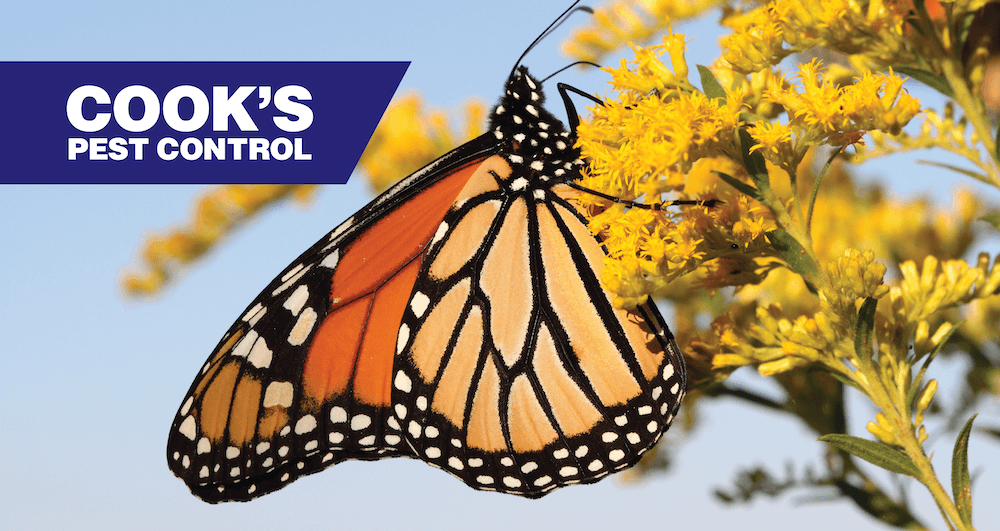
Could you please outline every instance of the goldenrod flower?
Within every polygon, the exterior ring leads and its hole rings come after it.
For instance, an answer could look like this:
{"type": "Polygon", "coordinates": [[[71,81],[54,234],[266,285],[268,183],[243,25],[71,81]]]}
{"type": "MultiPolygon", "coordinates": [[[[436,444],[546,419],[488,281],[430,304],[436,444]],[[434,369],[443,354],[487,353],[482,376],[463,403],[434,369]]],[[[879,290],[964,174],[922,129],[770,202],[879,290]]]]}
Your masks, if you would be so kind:
{"type": "Polygon", "coordinates": [[[193,217],[187,227],[171,231],[164,235],[149,235],[140,252],[146,271],[141,273],[126,273],[121,283],[128,295],[151,295],[159,292],[177,271],[201,257],[215,246],[223,237],[255,215],[265,207],[290,198],[305,200],[311,197],[315,190],[316,185],[224,185],[213,188],[196,201],[193,217]]]}
{"type": "Polygon", "coordinates": [[[357,167],[367,174],[373,190],[381,191],[457,146],[482,133],[485,127],[485,106],[477,101],[466,104],[464,130],[457,132],[452,131],[446,114],[441,111],[424,111],[422,100],[416,95],[408,95],[392,102],[387,109],[361,157],[357,167]]]}

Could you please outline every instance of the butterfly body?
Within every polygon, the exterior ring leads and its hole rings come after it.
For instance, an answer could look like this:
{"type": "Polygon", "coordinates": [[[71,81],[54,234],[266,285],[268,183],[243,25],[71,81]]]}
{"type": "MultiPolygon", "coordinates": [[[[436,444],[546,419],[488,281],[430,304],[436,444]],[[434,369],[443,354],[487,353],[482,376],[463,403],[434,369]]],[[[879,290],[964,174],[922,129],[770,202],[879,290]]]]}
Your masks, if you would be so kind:
{"type": "Polygon", "coordinates": [[[655,443],[673,420],[684,392],[684,367],[680,352],[651,302],[629,311],[614,308],[597,280],[604,252],[573,205],[567,183],[577,178],[581,162],[572,133],[542,107],[541,87],[522,67],[512,74],[486,134],[453,151],[389,189],[307,251],[272,282],[227,333],[192,386],[171,428],[167,461],[198,497],[211,502],[252,499],[343,460],[403,456],[419,458],[454,475],[473,487],[537,498],[562,485],[592,482],[632,464],[655,443]]]}

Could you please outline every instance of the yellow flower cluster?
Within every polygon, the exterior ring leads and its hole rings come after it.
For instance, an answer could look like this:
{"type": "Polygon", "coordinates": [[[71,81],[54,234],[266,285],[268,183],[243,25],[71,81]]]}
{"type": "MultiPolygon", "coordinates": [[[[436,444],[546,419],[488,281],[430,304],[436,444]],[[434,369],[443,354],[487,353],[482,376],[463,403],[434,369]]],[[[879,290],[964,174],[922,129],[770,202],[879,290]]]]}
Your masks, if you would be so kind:
{"type": "Polygon", "coordinates": [[[819,145],[843,146],[860,142],[863,134],[874,130],[897,134],[921,109],[919,101],[902,90],[903,79],[893,73],[865,73],[853,84],[841,86],[823,78],[824,71],[816,59],[801,65],[797,76],[802,86],[795,86],[776,76],[770,77],[762,101],[780,106],[788,116],[788,124],[759,122],[749,132],[757,143],[754,149],[761,150],[768,160],[788,172],[793,173],[809,148],[819,145]]]}
{"type": "Polygon", "coordinates": [[[121,284],[128,295],[151,295],[161,290],[175,272],[204,255],[228,233],[267,206],[291,198],[303,201],[309,199],[315,191],[316,185],[224,185],[212,189],[195,202],[193,217],[187,227],[171,231],[163,235],[152,235],[147,238],[140,252],[146,273],[126,273],[121,284]]]}
{"type": "Polygon", "coordinates": [[[848,0],[819,0],[815,2],[803,2],[799,0],[776,0],[746,11],[733,10],[727,13],[722,23],[734,29],[734,33],[722,39],[723,58],[730,68],[745,75],[770,68],[792,53],[815,48],[829,48],[853,56],[855,68],[878,67],[903,62],[910,62],[914,57],[907,47],[904,32],[905,19],[908,13],[909,2],[879,1],[864,3],[848,0]]]}
{"type": "Polygon", "coordinates": [[[662,45],[647,48],[633,47],[637,60],[609,70],[617,90],[616,98],[594,109],[592,118],[578,126],[578,143],[589,167],[580,185],[603,193],[647,204],[661,204],[669,193],[687,197],[715,198],[723,201],[712,208],[697,206],[683,208],[684,216],[669,211],[609,206],[607,201],[592,194],[581,193],[578,200],[587,211],[597,212],[590,220],[591,231],[601,235],[610,254],[601,278],[604,286],[616,295],[615,304],[628,308],[645,301],[648,295],[661,292],[670,281],[697,268],[704,260],[721,259],[705,279],[706,285],[733,285],[738,273],[757,274],[751,258],[773,224],[758,203],[726,186],[720,190],[714,176],[711,185],[695,189],[687,184],[690,173],[710,174],[712,169],[721,168],[740,173],[731,161],[739,157],[734,139],[740,124],[742,94],[728,91],[725,99],[711,99],[687,82],[688,67],[684,57],[684,36],[671,34],[664,37],[662,45]],[[661,59],[664,53],[671,59],[669,68],[661,59]]]}
{"type": "Polygon", "coordinates": [[[981,299],[1000,293],[1000,255],[990,267],[988,254],[981,253],[975,266],[971,266],[963,260],[949,260],[942,263],[933,254],[925,257],[922,270],[918,271],[916,263],[908,261],[900,265],[902,280],[890,292],[891,309],[895,320],[900,323],[917,323],[944,309],[966,304],[975,299],[981,299]]]}
{"type": "Polygon", "coordinates": [[[485,105],[480,102],[469,102],[464,108],[464,128],[458,132],[453,132],[446,113],[438,110],[428,112],[424,109],[422,100],[416,95],[408,95],[392,102],[381,119],[358,164],[359,169],[366,173],[374,190],[381,191],[455,147],[481,134],[485,128],[485,105]]]}

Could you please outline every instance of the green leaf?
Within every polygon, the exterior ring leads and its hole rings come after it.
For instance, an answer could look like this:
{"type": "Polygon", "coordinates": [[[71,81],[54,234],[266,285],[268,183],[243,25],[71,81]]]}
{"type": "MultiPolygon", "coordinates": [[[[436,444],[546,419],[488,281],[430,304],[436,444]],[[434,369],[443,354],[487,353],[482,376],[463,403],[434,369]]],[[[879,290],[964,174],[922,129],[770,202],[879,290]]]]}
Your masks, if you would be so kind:
{"type": "Polygon", "coordinates": [[[722,102],[720,102],[720,106],[724,105],[726,99],[726,95],[725,91],[712,72],[706,67],[702,65],[697,65],[700,74],[702,85],[702,89],[705,95],[710,99],[722,98],[722,102]]]}
{"type": "Polygon", "coordinates": [[[952,485],[954,500],[963,523],[971,527],[972,507],[970,478],[968,464],[968,445],[973,423],[977,415],[973,415],[965,425],[958,437],[953,451],[952,468],[952,485]]]}
{"type": "Polygon", "coordinates": [[[920,475],[919,469],[906,454],[886,444],[843,434],[829,434],[820,438],[821,441],[829,443],[841,450],[858,457],[887,470],[901,474],[916,477],[920,475]]]}
{"type": "Polygon", "coordinates": [[[951,99],[955,98],[953,89],[944,76],[925,70],[903,66],[894,66],[891,68],[896,72],[902,73],[936,90],[951,99]]]}
{"type": "Polygon", "coordinates": [[[756,143],[746,129],[741,127],[739,130],[740,144],[744,165],[748,173],[758,190],[764,191],[770,189],[769,175],[766,168],[765,159],[760,151],[749,152],[756,143]]]}
{"type": "Polygon", "coordinates": [[[811,292],[816,293],[814,281],[820,275],[814,263],[807,252],[797,240],[784,230],[778,229],[765,233],[768,239],[781,258],[785,261],[792,270],[802,276],[811,292]]]}
{"type": "Polygon", "coordinates": [[[992,225],[995,229],[1000,230],[1000,214],[990,214],[978,218],[978,220],[986,221],[992,225]]]}
{"type": "Polygon", "coordinates": [[[868,297],[862,304],[858,312],[857,320],[855,328],[855,347],[856,355],[859,360],[867,360],[871,358],[872,354],[872,339],[877,302],[874,298],[868,297]]]}
{"type": "Polygon", "coordinates": [[[725,182],[740,192],[755,199],[760,200],[760,192],[755,188],[742,182],[731,176],[722,172],[716,171],[712,171],[717,175],[725,182]]]}

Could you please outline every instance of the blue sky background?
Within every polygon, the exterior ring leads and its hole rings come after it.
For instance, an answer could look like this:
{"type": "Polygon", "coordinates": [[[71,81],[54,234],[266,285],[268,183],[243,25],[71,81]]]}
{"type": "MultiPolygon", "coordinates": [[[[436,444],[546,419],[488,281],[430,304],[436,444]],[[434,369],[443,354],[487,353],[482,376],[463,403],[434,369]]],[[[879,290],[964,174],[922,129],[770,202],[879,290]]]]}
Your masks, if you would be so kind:
{"type": "MultiPolygon", "coordinates": [[[[6,529],[360,529],[717,529],[884,529],[845,501],[827,502],[798,494],[733,508],[720,505],[709,494],[715,487],[728,487],[739,466],[765,465],[780,474],[788,461],[821,469],[823,447],[804,426],[724,401],[704,408],[701,428],[680,440],[680,429],[665,438],[677,443],[673,473],[630,485],[613,478],[591,486],[562,489],[539,501],[474,491],[450,476],[414,460],[395,459],[372,463],[345,463],[248,504],[208,505],[198,500],[167,470],[164,447],[170,422],[193,377],[223,333],[264,285],[297,255],[371,198],[365,183],[355,177],[348,185],[326,187],[308,207],[277,209],[261,217],[152,301],[125,300],[117,288],[122,269],[133,263],[143,236],[184,222],[200,186],[0,186],[0,520],[6,529]]],[[[507,0],[501,4],[452,0],[381,2],[211,2],[182,0],[166,3],[111,1],[71,2],[38,0],[5,4],[0,24],[0,60],[412,60],[399,92],[418,89],[431,105],[455,110],[471,96],[493,103],[519,54],[569,2],[507,0]]],[[[974,185],[957,175],[916,165],[909,156],[865,166],[899,197],[929,196],[945,207],[956,184],[974,185]]],[[[971,449],[977,522],[984,531],[1000,520],[997,444],[974,434],[971,449]]],[[[674,28],[691,36],[689,63],[709,64],[718,52],[714,15],[707,21],[674,28]]],[[[570,62],[558,52],[560,42],[585,16],[580,15],[533,51],[526,62],[536,74],[551,72],[570,62]]],[[[931,370],[943,383],[939,397],[946,404],[957,398],[961,366],[944,360],[931,370]]],[[[908,481],[911,507],[935,528],[942,526],[932,499],[908,481]]],[[[940,477],[948,479],[954,434],[931,435],[940,477]]],[[[591,92],[604,93],[606,75],[570,72],[559,79],[591,92]]],[[[851,398],[852,433],[862,436],[871,411],[862,400],[851,398]]],[[[996,401],[981,406],[981,424],[999,425],[996,401]]],[[[779,396],[777,388],[748,372],[737,379],[779,396]]],[[[1000,248],[994,240],[979,247],[995,255],[1000,248]]],[[[996,190],[976,189],[997,204],[996,190]]],[[[933,97],[927,89],[910,87],[921,98],[933,97]]],[[[874,472],[891,491],[888,475],[874,472]]]]}

